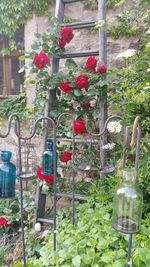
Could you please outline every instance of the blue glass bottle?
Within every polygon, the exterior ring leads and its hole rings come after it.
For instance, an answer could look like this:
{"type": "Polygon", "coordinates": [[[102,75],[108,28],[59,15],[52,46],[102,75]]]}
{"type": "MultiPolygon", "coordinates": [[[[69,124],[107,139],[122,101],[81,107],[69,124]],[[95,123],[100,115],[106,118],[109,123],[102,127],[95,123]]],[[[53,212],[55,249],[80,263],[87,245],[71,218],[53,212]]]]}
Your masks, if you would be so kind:
{"type": "Polygon", "coordinates": [[[0,165],[0,198],[7,198],[14,197],[15,195],[15,191],[16,173],[16,166],[12,163],[10,161],[12,154],[10,151],[2,151],[1,154],[2,163],[0,165]]]}
{"type": "Polygon", "coordinates": [[[42,173],[45,175],[53,175],[54,171],[53,163],[54,157],[53,145],[53,141],[52,140],[48,140],[47,143],[47,149],[43,152],[42,159],[42,173]]]}

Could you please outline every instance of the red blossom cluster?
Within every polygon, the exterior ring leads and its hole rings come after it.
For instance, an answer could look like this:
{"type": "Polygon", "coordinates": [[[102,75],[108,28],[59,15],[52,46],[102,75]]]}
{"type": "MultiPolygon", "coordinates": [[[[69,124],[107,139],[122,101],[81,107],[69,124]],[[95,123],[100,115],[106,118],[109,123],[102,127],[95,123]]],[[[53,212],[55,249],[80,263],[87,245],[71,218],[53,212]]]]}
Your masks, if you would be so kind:
{"type": "Polygon", "coordinates": [[[67,162],[71,160],[72,156],[72,153],[67,151],[63,151],[65,152],[61,153],[60,157],[60,161],[63,162],[67,163],[67,162]]]}
{"type": "Polygon", "coordinates": [[[46,65],[50,64],[50,60],[48,56],[46,55],[44,51],[41,51],[39,54],[35,53],[34,57],[33,62],[36,67],[36,68],[41,69],[45,67],[46,65]]]}
{"type": "Polygon", "coordinates": [[[87,60],[85,64],[85,67],[91,71],[91,72],[99,72],[97,73],[103,74],[107,72],[107,69],[105,65],[101,64],[97,69],[97,71],[96,70],[97,63],[97,59],[93,56],[90,56],[87,60]]]}
{"type": "Polygon", "coordinates": [[[52,175],[45,175],[42,173],[42,169],[40,166],[36,171],[37,175],[39,180],[42,180],[46,182],[47,183],[52,185],[54,181],[54,176],[52,175]]]}
{"type": "Polygon", "coordinates": [[[9,227],[11,225],[8,223],[8,219],[4,217],[0,217],[0,227],[9,227]]]}
{"type": "Polygon", "coordinates": [[[64,27],[66,28],[62,28],[59,33],[60,35],[60,37],[57,41],[58,45],[62,48],[64,48],[66,44],[71,43],[69,42],[73,39],[74,35],[72,31],[72,28],[68,27],[64,27]]]}

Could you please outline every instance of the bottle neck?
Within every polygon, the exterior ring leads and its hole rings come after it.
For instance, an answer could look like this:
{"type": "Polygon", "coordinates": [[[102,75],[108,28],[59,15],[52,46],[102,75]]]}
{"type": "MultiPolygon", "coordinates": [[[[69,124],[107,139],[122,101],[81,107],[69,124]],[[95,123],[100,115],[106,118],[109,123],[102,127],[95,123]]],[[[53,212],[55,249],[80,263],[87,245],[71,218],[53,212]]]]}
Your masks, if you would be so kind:
{"type": "Polygon", "coordinates": [[[129,169],[124,169],[123,172],[123,180],[125,184],[135,184],[136,182],[136,172],[134,168],[127,168],[129,169]]]}
{"type": "Polygon", "coordinates": [[[52,152],[53,148],[53,143],[54,142],[51,141],[47,142],[47,150],[51,150],[52,152]]]}

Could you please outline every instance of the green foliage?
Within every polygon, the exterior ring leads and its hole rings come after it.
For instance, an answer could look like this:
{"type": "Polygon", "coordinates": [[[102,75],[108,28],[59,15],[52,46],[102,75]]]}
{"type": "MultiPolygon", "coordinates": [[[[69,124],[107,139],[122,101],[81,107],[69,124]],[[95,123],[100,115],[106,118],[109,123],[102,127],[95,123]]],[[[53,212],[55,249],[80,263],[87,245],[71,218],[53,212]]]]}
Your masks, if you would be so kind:
{"type": "Polygon", "coordinates": [[[136,20],[137,13],[126,10],[127,11],[124,11],[116,17],[116,21],[115,21],[113,26],[109,27],[108,28],[108,35],[112,36],[114,39],[118,39],[122,36],[128,36],[126,37],[136,36],[138,35],[140,30],[137,19],[136,20]]]}
{"type": "MultiPolygon", "coordinates": [[[[106,0],[106,4],[107,8],[119,7],[120,5],[124,4],[125,0],[106,0]]],[[[94,9],[97,9],[98,5],[98,0],[91,0],[93,1],[89,0],[83,0],[84,5],[87,6],[91,6],[93,10],[94,9]]]]}
{"type": "Polygon", "coordinates": [[[6,256],[7,251],[6,250],[6,245],[5,247],[1,245],[0,248],[0,266],[3,266],[5,256],[6,256]]]}
{"type": "Polygon", "coordinates": [[[150,132],[150,120],[149,116],[150,104],[150,92],[149,88],[150,84],[150,72],[147,71],[149,67],[149,62],[150,48],[145,47],[142,51],[138,53],[138,55],[131,58],[126,59],[126,66],[117,72],[116,80],[112,89],[113,95],[110,96],[111,101],[113,101],[113,111],[122,114],[129,124],[132,124],[135,116],[139,115],[141,117],[142,129],[142,133],[150,132]]]}
{"type": "Polygon", "coordinates": [[[9,117],[12,113],[18,113],[21,118],[24,118],[25,113],[26,109],[26,96],[25,92],[21,92],[18,96],[12,96],[7,99],[3,100],[1,100],[0,109],[0,117],[5,119],[9,117]],[[12,108],[13,106],[13,110],[12,108]]]}
{"type": "Polygon", "coordinates": [[[0,12],[1,16],[0,17],[0,34],[4,34],[9,36],[11,37],[19,27],[19,26],[24,24],[25,22],[31,18],[32,18],[33,13],[36,13],[38,15],[43,15],[48,9],[48,5],[56,2],[53,0],[48,0],[44,1],[40,0],[22,0],[19,4],[17,0],[8,1],[10,0],[1,0],[0,5],[0,12]]]}
{"type": "MultiPolygon", "coordinates": [[[[10,225],[10,228],[13,229],[17,228],[20,224],[20,195],[21,194],[17,193],[15,198],[11,199],[0,199],[0,217],[5,217],[7,218],[10,225]]],[[[24,192],[24,222],[29,228],[33,220],[33,212],[35,207],[34,200],[33,196],[29,193],[31,192],[24,192]]]]}
{"type": "MultiPolygon", "coordinates": [[[[101,202],[88,203],[77,205],[77,224],[73,226],[67,218],[58,223],[57,234],[59,237],[57,240],[57,252],[53,254],[53,233],[51,233],[46,238],[42,248],[40,251],[41,256],[39,260],[39,266],[45,267],[56,266],[60,267],[61,266],[75,267],[80,266],[89,267],[93,266],[110,267],[123,266],[126,264],[127,254],[127,243],[128,237],[117,233],[116,231],[112,229],[111,222],[111,204],[105,207],[101,202]]],[[[142,232],[134,237],[132,253],[133,257],[133,266],[135,267],[142,266],[149,267],[149,260],[148,256],[150,252],[149,244],[148,242],[150,234],[150,227],[145,226],[143,221],[142,232]]]]}

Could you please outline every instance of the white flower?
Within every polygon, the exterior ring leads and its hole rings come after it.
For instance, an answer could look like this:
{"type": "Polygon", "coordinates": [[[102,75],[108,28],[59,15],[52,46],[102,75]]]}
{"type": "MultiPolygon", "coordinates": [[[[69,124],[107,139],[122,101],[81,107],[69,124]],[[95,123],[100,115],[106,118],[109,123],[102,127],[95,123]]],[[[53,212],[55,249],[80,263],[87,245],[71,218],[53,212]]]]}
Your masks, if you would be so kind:
{"type": "Polygon", "coordinates": [[[148,67],[147,72],[150,72],[150,68],[149,69],[148,67]]]}
{"type": "Polygon", "coordinates": [[[120,133],[122,130],[122,126],[120,122],[121,121],[110,121],[107,125],[107,129],[109,133],[115,133],[113,134],[117,133],[120,133]]]}
{"type": "Polygon", "coordinates": [[[150,88],[150,84],[149,86],[145,86],[143,89],[145,90],[149,90],[150,88]]]}
{"type": "Polygon", "coordinates": [[[41,224],[38,222],[37,222],[34,227],[35,232],[40,232],[41,230],[41,224]]]}
{"type": "Polygon", "coordinates": [[[136,50],[134,49],[127,49],[127,50],[119,54],[118,54],[116,58],[128,58],[134,56],[136,54],[136,50]]]}
{"type": "Polygon", "coordinates": [[[103,146],[102,147],[103,150],[110,150],[114,149],[115,145],[115,143],[108,143],[103,146]]]}

